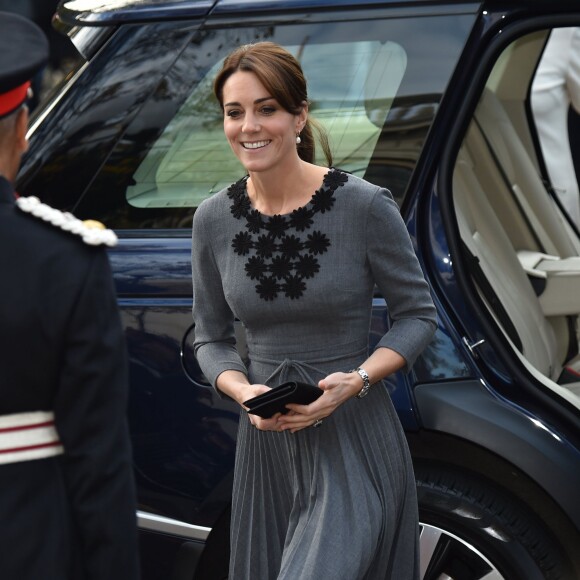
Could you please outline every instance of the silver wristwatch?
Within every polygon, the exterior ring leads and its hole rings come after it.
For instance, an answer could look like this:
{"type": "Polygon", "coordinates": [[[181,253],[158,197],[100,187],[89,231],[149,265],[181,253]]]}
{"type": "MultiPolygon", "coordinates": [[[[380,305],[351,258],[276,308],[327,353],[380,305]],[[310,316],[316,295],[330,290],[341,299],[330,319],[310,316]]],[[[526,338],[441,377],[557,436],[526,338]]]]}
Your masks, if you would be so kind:
{"type": "Polygon", "coordinates": [[[370,388],[370,380],[368,374],[363,368],[359,367],[349,372],[356,372],[360,376],[363,381],[363,387],[356,396],[358,398],[362,398],[367,395],[370,388]]]}

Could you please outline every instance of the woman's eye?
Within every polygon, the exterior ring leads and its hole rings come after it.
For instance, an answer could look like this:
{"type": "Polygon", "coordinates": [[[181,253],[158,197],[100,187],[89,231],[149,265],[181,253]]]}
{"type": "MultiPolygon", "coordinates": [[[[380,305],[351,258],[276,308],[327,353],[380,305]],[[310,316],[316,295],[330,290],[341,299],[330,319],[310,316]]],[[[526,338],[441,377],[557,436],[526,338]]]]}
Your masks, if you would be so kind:
{"type": "Polygon", "coordinates": [[[266,107],[262,107],[261,112],[266,115],[270,115],[274,113],[276,109],[274,107],[268,106],[264,106],[266,107]]]}
{"type": "Polygon", "coordinates": [[[241,115],[241,111],[237,110],[228,110],[226,113],[227,116],[233,118],[237,118],[241,115]]]}

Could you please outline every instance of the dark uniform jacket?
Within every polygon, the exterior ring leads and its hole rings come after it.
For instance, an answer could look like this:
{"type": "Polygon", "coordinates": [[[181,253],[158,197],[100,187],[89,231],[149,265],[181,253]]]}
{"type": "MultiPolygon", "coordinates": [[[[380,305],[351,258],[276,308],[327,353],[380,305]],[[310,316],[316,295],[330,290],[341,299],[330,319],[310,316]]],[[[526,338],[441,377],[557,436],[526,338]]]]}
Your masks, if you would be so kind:
{"type": "Polygon", "coordinates": [[[125,348],[107,255],[103,247],[88,245],[79,237],[18,209],[12,187],[0,176],[0,416],[31,411],[54,411],[56,429],[65,452],[61,455],[0,465],[0,580],[131,580],[138,579],[135,494],[126,417],[127,393],[127,369],[125,348]]]}

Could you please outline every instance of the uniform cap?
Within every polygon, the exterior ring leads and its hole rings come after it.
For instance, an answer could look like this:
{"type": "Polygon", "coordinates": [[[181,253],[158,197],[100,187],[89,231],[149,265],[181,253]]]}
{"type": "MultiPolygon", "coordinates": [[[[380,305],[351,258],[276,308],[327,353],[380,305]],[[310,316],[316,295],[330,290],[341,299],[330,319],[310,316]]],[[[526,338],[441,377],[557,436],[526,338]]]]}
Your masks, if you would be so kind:
{"type": "Polygon", "coordinates": [[[49,46],[46,37],[39,27],[31,21],[18,15],[0,11],[0,118],[9,114],[17,109],[25,102],[30,82],[36,73],[41,70],[48,60],[49,46]]]}

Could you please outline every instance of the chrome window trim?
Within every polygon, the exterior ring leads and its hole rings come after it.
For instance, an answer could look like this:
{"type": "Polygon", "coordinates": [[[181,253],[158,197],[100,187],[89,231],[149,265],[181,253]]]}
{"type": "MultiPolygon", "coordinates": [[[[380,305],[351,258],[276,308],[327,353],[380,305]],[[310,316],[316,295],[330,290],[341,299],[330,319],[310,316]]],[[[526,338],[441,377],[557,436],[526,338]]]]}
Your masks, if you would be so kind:
{"type": "Polygon", "coordinates": [[[30,139],[39,125],[47,118],[49,114],[62,99],[88,66],[89,62],[85,61],[78,69],[75,73],[66,83],[52,101],[47,104],[46,108],[39,113],[32,121],[27,131],[26,138],[30,139]]]}
{"type": "Polygon", "coordinates": [[[90,60],[103,45],[108,38],[113,34],[114,30],[112,27],[106,27],[98,28],[79,26],[74,26],[66,32],[73,44],[79,52],[85,59],[90,60]]]}
{"type": "Polygon", "coordinates": [[[193,540],[202,541],[206,541],[211,529],[207,527],[198,526],[170,518],[138,510],[137,513],[138,527],[143,530],[169,534],[193,540]]]}

